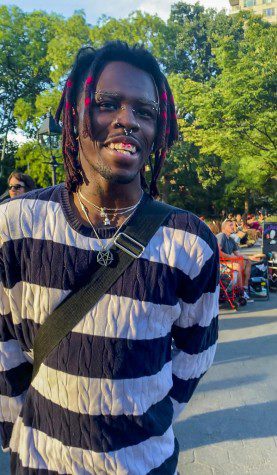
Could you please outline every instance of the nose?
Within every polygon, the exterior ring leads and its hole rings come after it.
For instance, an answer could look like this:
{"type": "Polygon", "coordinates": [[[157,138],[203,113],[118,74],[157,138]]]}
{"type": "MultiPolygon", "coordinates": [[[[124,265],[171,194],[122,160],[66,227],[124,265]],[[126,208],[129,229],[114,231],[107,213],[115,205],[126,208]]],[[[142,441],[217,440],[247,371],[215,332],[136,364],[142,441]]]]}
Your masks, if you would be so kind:
{"type": "Polygon", "coordinates": [[[117,116],[114,123],[115,127],[119,127],[120,126],[129,130],[136,131],[140,129],[140,125],[137,120],[135,114],[136,113],[135,109],[130,106],[132,105],[122,105],[117,112],[117,116]]]}

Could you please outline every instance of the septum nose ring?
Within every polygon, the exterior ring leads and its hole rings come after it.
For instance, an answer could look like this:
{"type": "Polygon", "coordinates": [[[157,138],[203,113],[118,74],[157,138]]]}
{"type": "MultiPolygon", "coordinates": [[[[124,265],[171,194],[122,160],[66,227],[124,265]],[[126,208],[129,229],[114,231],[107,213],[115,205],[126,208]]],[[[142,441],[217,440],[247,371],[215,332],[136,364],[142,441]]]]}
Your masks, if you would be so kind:
{"type": "Polygon", "coordinates": [[[126,136],[130,135],[132,132],[132,128],[128,130],[128,129],[124,127],[123,129],[126,136]]]}
{"type": "Polygon", "coordinates": [[[133,131],[133,129],[132,128],[128,129],[127,128],[122,126],[119,122],[120,121],[116,120],[115,125],[117,127],[122,127],[125,135],[127,136],[131,134],[133,131]]]}

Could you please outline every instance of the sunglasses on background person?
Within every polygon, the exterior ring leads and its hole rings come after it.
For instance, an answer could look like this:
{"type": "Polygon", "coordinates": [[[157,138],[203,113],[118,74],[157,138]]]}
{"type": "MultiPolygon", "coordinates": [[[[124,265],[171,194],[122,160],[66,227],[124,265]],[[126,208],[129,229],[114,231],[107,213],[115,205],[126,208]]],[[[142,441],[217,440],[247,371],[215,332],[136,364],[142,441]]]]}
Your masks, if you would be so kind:
{"type": "Polygon", "coordinates": [[[25,189],[25,186],[24,185],[16,184],[14,185],[9,185],[8,188],[10,190],[15,189],[13,190],[18,190],[22,188],[25,189]]]}

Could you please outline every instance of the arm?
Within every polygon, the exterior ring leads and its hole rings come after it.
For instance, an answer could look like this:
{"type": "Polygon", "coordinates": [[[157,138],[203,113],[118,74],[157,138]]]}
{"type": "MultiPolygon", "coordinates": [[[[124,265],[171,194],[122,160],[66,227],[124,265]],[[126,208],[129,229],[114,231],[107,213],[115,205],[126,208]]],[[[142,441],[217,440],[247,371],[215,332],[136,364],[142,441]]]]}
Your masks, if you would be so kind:
{"type": "MultiPolygon", "coordinates": [[[[21,409],[30,380],[32,368],[31,364],[27,362],[24,354],[17,339],[17,331],[20,335],[21,329],[21,325],[14,325],[12,320],[11,303],[9,296],[9,291],[6,286],[6,274],[5,270],[9,267],[4,258],[2,250],[0,247],[0,434],[2,441],[2,446],[3,450],[9,450],[9,443],[14,423],[21,409]]],[[[0,239],[4,236],[0,230],[0,239]]]]}
{"type": "Polygon", "coordinates": [[[220,257],[227,258],[228,258],[232,257],[232,255],[234,256],[235,253],[230,255],[231,254],[228,254],[222,251],[219,245],[219,251],[220,257]]]}
{"type": "Polygon", "coordinates": [[[205,262],[197,277],[192,282],[192,289],[188,288],[184,293],[183,297],[180,301],[182,310],[180,317],[174,323],[172,329],[173,344],[172,357],[173,385],[170,394],[173,403],[174,411],[174,418],[176,418],[186,404],[190,399],[200,380],[206,372],[213,362],[218,334],[219,266],[219,257],[217,242],[213,240],[211,257],[205,262]],[[192,294],[197,295],[196,301],[189,303],[191,299],[192,294]]]}

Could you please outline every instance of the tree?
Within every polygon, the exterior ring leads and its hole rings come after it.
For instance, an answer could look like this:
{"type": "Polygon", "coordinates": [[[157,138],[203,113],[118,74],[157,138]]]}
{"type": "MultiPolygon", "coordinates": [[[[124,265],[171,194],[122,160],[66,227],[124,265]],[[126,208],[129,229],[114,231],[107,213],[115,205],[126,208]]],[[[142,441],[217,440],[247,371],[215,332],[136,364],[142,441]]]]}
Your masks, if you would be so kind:
{"type": "MultiPolygon", "coordinates": [[[[30,141],[20,146],[16,154],[16,159],[15,163],[17,168],[31,175],[35,182],[38,187],[46,187],[52,185],[52,174],[51,167],[48,162],[50,161],[50,152],[46,150],[42,150],[36,139],[35,141],[30,141]]],[[[57,169],[57,183],[64,181],[64,171],[62,159],[59,159],[60,165],[57,169]]],[[[57,151],[57,157],[61,156],[61,151],[57,151]]]]}
{"type": "Polygon", "coordinates": [[[46,56],[51,65],[51,71],[50,76],[55,86],[63,86],[65,77],[74,61],[76,54],[81,47],[91,45],[90,36],[90,28],[86,21],[85,12],[82,10],[76,10],[72,16],[67,19],[59,16],[59,21],[56,21],[54,27],[53,36],[48,45],[46,56]]]}
{"type": "Polygon", "coordinates": [[[19,126],[29,135],[34,135],[40,123],[41,118],[49,108],[56,110],[60,97],[65,78],[74,60],[76,53],[81,47],[89,44],[89,26],[86,24],[84,11],[80,10],[74,13],[70,18],[66,19],[60,16],[54,14],[48,15],[51,22],[52,34],[47,44],[47,47],[44,53],[46,60],[51,67],[49,71],[49,81],[47,85],[33,97],[31,101],[26,97],[19,98],[16,102],[14,112],[19,126]]]}
{"type": "Polygon", "coordinates": [[[188,79],[183,83],[184,106],[191,120],[182,120],[181,125],[181,130],[185,138],[198,146],[202,156],[217,156],[222,160],[222,169],[225,174],[228,184],[226,190],[230,198],[238,194],[242,195],[248,208],[248,199],[254,189],[258,190],[263,194],[267,191],[271,181],[272,174],[276,173],[276,111],[274,107],[274,77],[276,69],[272,61],[276,39],[276,27],[264,22],[260,19],[248,14],[244,19],[245,23],[244,38],[239,44],[233,36],[224,37],[218,42],[218,46],[214,50],[215,58],[221,69],[221,73],[205,83],[196,82],[188,79]]]}
{"type": "MultiPolygon", "coordinates": [[[[4,193],[7,188],[7,179],[13,169],[14,171],[15,165],[15,155],[17,151],[18,147],[17,143],[10,140],[7,140],[5,148],[5,156],[3,161],[2,162],[2,175],[0,178],[0,196],[4,193]]],[[[3,139],[0,139],[0,149],[2,149],[2,145],[3,139]]]]}
{"type": "Polygon", "coordinates": [[[166,45],[165,38],[167,27],[165,22],[156,15],[152,15],[138,11],[132,13],[126,18],[118,20],[114,18],[103,16],[99,19],[98,24],[90,29],[90,38],[92,43],[95,47],[99,47],[107,41],[116,40],[126,41],[129,44],[144,44],[162,64],[166,45]]]}
{"type": "MultiPolygon", "coordinates": [[[[1,160],[1,164],[5,158],[6,147],[8,132],[15,130],[17,124],[14,112],[15,107],[18,100],[24,101],[30,109],[34,103],[36,96],[51,83],[50,75],[50,64],[46,56],[48,43],[51,37],[51,29],[55,18],[42,12],[25,13],[17,7],[8,7],[2,6],[0,9],[0,97],[1,101],[0,110],[0,135],[3,141],[1,160]]],[[[0,174],[4,172],[1,165],[0,174]]]]}
{"type": "Polygon", "coordinates": [[[172,6],[170,16],[167,25],[167,35],[166,42],[168,45],[164,52],[164,62],[168,73],[176,73],[180,74],[185,78],[189,78],[198,82],[205,82],[219,73],[220,69],[217,63],[212,49],[217,43],[218,39],[231,32],[232,32],[238,41],[243,34],[242,22],[238,21],[236,17],[227,15],[225,11],[218,12],[213,9],[206,9],[197,2],[194,6],[183,2],[178,2],[172,6]]]}

